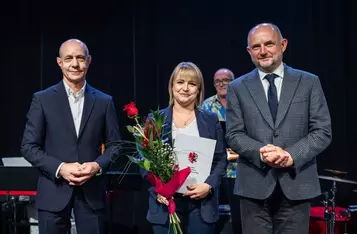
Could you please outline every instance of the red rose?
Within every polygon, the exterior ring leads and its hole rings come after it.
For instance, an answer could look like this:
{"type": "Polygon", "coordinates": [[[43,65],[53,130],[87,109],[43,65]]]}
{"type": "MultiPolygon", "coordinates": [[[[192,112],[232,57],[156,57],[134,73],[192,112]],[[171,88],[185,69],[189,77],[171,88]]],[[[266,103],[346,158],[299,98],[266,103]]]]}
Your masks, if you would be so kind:
{"type": "Polygon", "coordinates": [[[132,102],[124,106],[124,109],[122,110],[127,112],[127,116],[130,118],[131,118],[137,115],[138,113],[138,109],[136,108],[136,104],[133,102],[132,102]]]}

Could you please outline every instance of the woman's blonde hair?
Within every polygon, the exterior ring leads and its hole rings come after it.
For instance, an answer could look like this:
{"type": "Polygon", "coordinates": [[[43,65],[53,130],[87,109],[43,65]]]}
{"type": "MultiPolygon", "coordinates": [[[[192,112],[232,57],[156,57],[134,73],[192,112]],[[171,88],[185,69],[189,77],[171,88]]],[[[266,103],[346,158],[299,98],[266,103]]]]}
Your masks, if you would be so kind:
{"type": "Polygon", "coordinates": [[[194,63],[190,62],[180,62],[175,68],[170,77],[169,84],[168,83],[169,101],[169,105],[172,106],[174,105],[174,101],[173,92],[172,90],[174,81],[179,75],[183,77],[186,77],[190,79],[195,81],[197,83],[199,94],[198,92],[198,97],[196,98],[196,102],[195,104],[200,107],[201,106],[204,99],[204,82],[202,74],[200,70],[194,63]]]}

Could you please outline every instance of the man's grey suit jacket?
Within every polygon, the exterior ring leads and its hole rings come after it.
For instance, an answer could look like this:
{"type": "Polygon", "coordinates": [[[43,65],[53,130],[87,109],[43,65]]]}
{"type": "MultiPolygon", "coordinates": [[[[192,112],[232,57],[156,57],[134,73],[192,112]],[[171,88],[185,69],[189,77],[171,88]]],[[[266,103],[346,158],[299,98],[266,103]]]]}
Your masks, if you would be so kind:
{"type": "Polygon", "coordinates": [[[257,69],[234,80],[228,85],[226,124],[227,129],[226,138],[229,146],[240,155],[238,162],[235,194],[254,199],[267,199],[272,193],[278,180],[285,196],[291,200],[303,200],[318,196],[321,192],[317,171],[316,158],[331,142],[331,120],[326,100],[318,77],[310,73],[294,69],[284,64],[284,74],[277,115],[275,123],[273,121],[262,84],[257,69]],[[259,149],[267,144],[273,144],[280,147],[290,153],[294,161],[293,167],[276,169],[269,166],[261,161],[259,149]]]}

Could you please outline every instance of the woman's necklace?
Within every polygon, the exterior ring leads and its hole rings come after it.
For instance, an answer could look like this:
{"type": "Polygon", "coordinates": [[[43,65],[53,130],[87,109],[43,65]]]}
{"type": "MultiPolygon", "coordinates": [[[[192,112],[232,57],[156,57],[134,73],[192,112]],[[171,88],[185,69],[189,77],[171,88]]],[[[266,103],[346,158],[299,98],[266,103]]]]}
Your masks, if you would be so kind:
{"type": "Polygon", "coordinates": [[[184,121],[184,126],[187,127],[185,126],[192,122],[193,119],[195,115],[193,114],[188,120],[184,121]]]}
{"type": "MultiPolygon", "coordinates": [[[[195,116],[195,114],[192,114],[187,120],[183,121],[183,126],[185,127],[189,124],[191,123],[195,116]]],[[[176,126],[177,126],[177,120],[181,118],[173,118],[173,121],[176,126]]]]}

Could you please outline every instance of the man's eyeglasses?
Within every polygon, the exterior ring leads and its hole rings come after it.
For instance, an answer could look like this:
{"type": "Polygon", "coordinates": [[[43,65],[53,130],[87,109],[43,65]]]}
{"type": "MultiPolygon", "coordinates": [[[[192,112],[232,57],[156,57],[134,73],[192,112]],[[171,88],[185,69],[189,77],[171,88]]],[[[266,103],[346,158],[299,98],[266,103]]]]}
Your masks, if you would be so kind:
{"type": "Polygon", "coordinates": [[[214,85],[217,86],[223,84],[224,85],[228,85],[230,81],[231,83],[232,79],[226,78],[225,79],[219,80],[220,79],[214,80],[214,85]]]}

